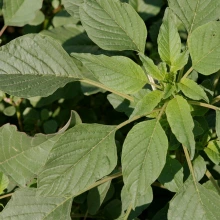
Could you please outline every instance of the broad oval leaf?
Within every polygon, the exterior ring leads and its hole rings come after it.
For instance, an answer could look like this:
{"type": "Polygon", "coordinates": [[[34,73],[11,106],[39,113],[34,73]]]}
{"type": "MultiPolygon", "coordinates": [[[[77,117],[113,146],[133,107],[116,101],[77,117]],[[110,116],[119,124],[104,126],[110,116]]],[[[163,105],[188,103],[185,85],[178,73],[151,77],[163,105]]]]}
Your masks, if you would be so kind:
{"type": "Polygon", "coordinates": [[[169,102],[166,109],[167,120],[168,120],[170,126],[173,133],[176,137],[178,141],[184,145],[186,147],[187,147],[190,153],[191,159],[193,159],[195,152],[195,142],[193,134],[194,123],[192,117],[190,113],[190,107],[186,100],[180,96],[176,96],[175,98],[170,101],[169,102]]]}
{"type": "Polygon", "coordinates": [[[27,24],[33,20],[38,12],[38,11],[42,6],[43,0],[4,0],[3,3],[3,8],[2,10],[4,18],[5,24],[5,25],[16,26],[23,26],[26,24],[27,24]]]}
{"type": "Polygon", "coordinates": [[[163,96],[163,92],[158,90],[155,90],[145,95],[142,99],[138,101],[137,106],[136,104],[135,108],[130,117],[131,118],[138,115],[145,115],[149,113],[154,110],[154,108],[158,105],[161,100],[163,96]]]}
{"type": "Polygon", "coordinates": [[[92,72],[95,77],[102,83],[107,86],[115,90],[123,93],[130,94],[134,93],[141,89],[147,82],[147,78],[141,67],[129,58],[121,56],[116,56],[110,57],[103,55],[82,54],[72,53],[71,55],[82,62],[87,69],[92,72]]]}
{"type": "Polygon", "coordinates": [[[143,195],[145,195],[148,188],[158,177],[164,166],[166,161],[166,157],[168,146],[168,141],[166,135],[159,122],[155,120],[148,121],[142,122],[134,126],[129,132],[127,136],[123,145],[122,156],[122,170],[124,183],[127,189],[130,194],[132,206],[134,208],[138,198],[143,195]]]}
{"type": "Polygon", "coordinates": [[[53,136],[39,135],[34,136],[36,137],[30,137],[23,133],[17,131],[15,126],[11,126],[7,124],[0,128],[0,151],[2,152],[0,155],[0,169],[6,174],[12,177],[13,180],[20,185],[23,186],[35,176],[46,162],[49,153],[54,143],[54,142],[49,138],[53,136]]]}
{"type": "Polygon", "coordinates": [[[209,102],[209,100],[205,92],[197,83],[190,79],[186,78],[183,78],[178,85],[181,90],[184,94],[186,96],[194,100],[200,100],[202,99],[206,101],[207,102],[209,102]]]}
{"type": "Polygon", "coordinates": [[[64,195],[76,195],[94,182],[109,174],[113,170],[116,165],[117,161],[116,145],[115,144],[114,135],[116,130],[116,126],[112,126],[93,124],[79,124],[65,132],[54,145],[49,155],[47,162],[39,176],[38,181],[38,188],[39,194],[44,196],[51,195],[49,196],[57,195],[55,196],[64,195]]]}
{"type": "Polygon", "coordinates": [[[220,199],[219,195],[215,192],[207,189],[198,183],[197,182],[196,187],[195,187],[194,183],[189,184],[187,188],[179,193],[171,200],[170,205],[168,212],[168,220],[186,219],[189,220],[218,220],[220,215],[220,208],[219,210],[220,199]]]}
{"type": "Polygon", "coordinates": [[[60,219],[71,220],[70,214],[72,201],[72,198],[58,197],[40,197],[36,195],[36,189],[32,188],[25,188],[16,191],[13,195],[11,200],[8,203],[4,210],[0,214],[0,220],[16,220],[20,219],[25,220],[35,219],[40,220],[51,220],[60,219]]]}
{"type": "Polygon", "coordinates": [[[28,98],[28,97],[39,96],[47,96],[51,94],[60,87],[62,87],[69,82],[79,79],[79,70],[73,61],[58,42],[50,37],[37,34],[29,34],[14,40],[0,48],[0,90],[16,96],[28,98]]]}
{"type": "Polygon", "coordinates": [[[118,0],[85,0],[84,4],[80,8],[80,18],[83,25],[88,35],[97,45],[103,49],[108,50],[133,50],[137,51],[144,52],[147,33],[146,27],[143,21],[131,5],[124,3],[122,3],[118,0]]]}
{"type": "Polygon", "coordinates": [[[218,0],[207,0],[203,1],[199,0],[168,0],[169,7],[173,10],[174,13],[178,16],[185,26],[189,34],[195,29],[200,26],[211,21],[216,20],[219,18],[220,10],[220,1],[218,0]]]}
{"type": "MultiPolygon", "coordinates": [[[[193,68],[197,71],[204,75],[209,75],[213,73],[214,73],[220,69],[220,61],[219,63],[220,55],[220,22],[216,21],[214,21],[206,24],[200,27],[199,27],[194,31],[192,33],[189,39],[188,44],[189,49],[192,60],[193,68]]],[[[219,4],[220,6],[220,1],[219,4]]]]}

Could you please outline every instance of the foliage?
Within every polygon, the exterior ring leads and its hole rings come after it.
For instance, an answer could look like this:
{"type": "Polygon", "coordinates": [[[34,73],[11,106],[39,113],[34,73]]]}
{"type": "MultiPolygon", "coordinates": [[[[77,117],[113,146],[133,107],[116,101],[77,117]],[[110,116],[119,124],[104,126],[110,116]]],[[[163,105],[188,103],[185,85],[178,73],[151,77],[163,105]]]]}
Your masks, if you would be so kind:
{"type": "Polygon", "coordinates": [[[2,210],[0,214],[0,220],[35,219],[39,220],[82,219],[138,219],[183,220],[196,219],[211,220],[219,218],[220,190],[219,182],[220,166],[220,81],[220,24],[219,20],[220,8],[219,0],[209,0],[204,3],[198,0],[120,0],[48,0],[44,1],[22,0],[0,0],[3,27],[0,33],[2,44],[0,48],[0,152],[0,195],[2,210]]]}

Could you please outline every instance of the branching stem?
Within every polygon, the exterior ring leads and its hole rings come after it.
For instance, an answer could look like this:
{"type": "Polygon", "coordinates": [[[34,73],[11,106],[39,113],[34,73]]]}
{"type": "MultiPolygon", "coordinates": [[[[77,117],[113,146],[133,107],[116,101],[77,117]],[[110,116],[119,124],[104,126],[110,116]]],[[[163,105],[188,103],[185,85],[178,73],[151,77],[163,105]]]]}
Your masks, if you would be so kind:
{"type": "Polygon", "coordinates": [[[195,105],[201,106],[204,107],[215,110],[220,110],[220,108],[216,107],[216,106],[205,103],[193,101],[188,101],[190,104],[195,105]]]}
{"type": "Polygon", "coordinates": [[[217,182],[216,181],[213,177],[211,173],[210,173],[208,169],[206,171],[206,175],[212,183],[214,187],[215,187],[219,194],[220,194],[220,187],[219,187],[217,182]]]}
{"type": "Polygon", "coordinates": [[[193,70],[193,67],[191,67],[184,75],[182,78],[183,79],[187,77],[193,70]]]}
{"type": "Polygon", "coordinates": [[[132,211],[132,204],[130,204],[126,212],[126,214],[124,218],[124,220],[127,220],[129,216],[131,211],[132,211]]]}

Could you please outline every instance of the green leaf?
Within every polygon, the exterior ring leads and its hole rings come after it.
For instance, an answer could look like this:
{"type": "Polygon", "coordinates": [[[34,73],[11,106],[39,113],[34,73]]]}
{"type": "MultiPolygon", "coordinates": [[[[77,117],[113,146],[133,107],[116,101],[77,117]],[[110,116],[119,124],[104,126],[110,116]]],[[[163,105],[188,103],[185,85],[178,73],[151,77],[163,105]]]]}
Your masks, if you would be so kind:
{"type": "Polygon", "coordinates": [[[218,138],[220,141],[220,110],[216,110],[216,127],[215,127],[218,138]]]}
{"type": "Polygon", "coordinates": [[[166,164],[165,165],[159,177],[158,178],[159,182],[163,184],[169,191],[176,192],[183,186],[183,170],[182,166],[177,159],[173,159],[169,156],[167,156],[166,164]]]}
{"type": "Polygon", "coordinates": [[[40,10],[36,12],[35,17],[35,18],[27,24],[31,25],[36,26],[40,24],[45,20],[45,16],[42,11],[41,12],[40,10]]]}
{"type": "Polygon", "coordinates": [[[75,64],[58,42],[47,36],[30,34],[16,39],[4,46],[0,47],[0,63],[1,67],[0,72],[1,76],[0,81],[0,90],[16,96],[22,97],[47,96],[51,94],[60,87],[62,87],[69,82],[71,82],[80,78],[79,71],[75,64]]]}
{"type": "Polygon", "coordinates": [[[153,60],[146,56],[142,53],[139,53],[139,56],[143,64],[143,66],[147,74],[151,75],[152,77],[158,80],[162,80],[164,79],[164,75],[154,63],[153,60]]]}
{"type": "Polygon", "coordinates": [[[62,2],[64,6],[68,13],[74,17],[74,18],[78,19],[80,18],[79,13],[79,9],[80,5],[82,5],[84,1],[85,0],[62,0],[62,2]]]}
{"type": "Polygon", "coordinates": [[[12,116],[16,113],[16,109],[15,106],[9,106],[5,108],[3,112],[4,114],[4,115],[8,116],[12,116]]]}
{"type": "Polygon", "coordinates": [[[39,176],[38,181],[38,188],[39,194],[44,196],[51,195],[49,196],[57,195],[55,196],[64,195],[76,195],[78,194],[87,187],[111,172],[116,165],[117,159],[116,148],[114,136],[117,127],[112,126],[93,124],[79,124],[65,132],[54,145],[49,155],[47,162],[39,176]]]}
{"type": "Polygon", "coordinates": [[[170,71],[172,72],[176,72],[177,70],[181,69],[187,64],[188,58],[188,52],[184,51],[185,52],[181,53],[181,40],[176,26],[174,20],[174,16],[169,8],[167,8],[164,16],[162,25],[161,25],[158,37],[158,51],[160,56],[163,61],[167,63],[170,67],[170,71]]]}
{"type": "Polygon", "coordinates": [[[84,4],[80,8],[80,18],[84,28],[88,34],[89,38],[97,44],[100,48],[107,50],[134,50],[140,52],[144,52],[145,48],[145,43],[147,35],[146,27],[143,21],[136,12],[130,4],[122,3],[118,0],[85,0],[84,4]]]}
{"type": "Polygon", "coordinates": [[[206,167],[206,163],[202,156],[199,155],[198,158],[197,156],[193,162],[193,167],[196,179],[198,180],[196,181],[200,181],[202,179],[205,174],[207,168],[206,167]]]}
{"type": "Polygon", "coordinates": [[[211,190],[208,190],[198,183],[197,182],[196,187],[192,182],[185,190],[179,193],[171,200],[169,209],[168,214],[168,219],[171,220],[183,219],[192,220],[215,220],[219,219],[220,213],[219,207],[218,204],[220,204],[220,198],[218,194],[211,190]]]}
{"type": "MultiPolygon", "coordinates": [[[[209,75],[213,73],[214,73],[220,69],[220,65],[219,61],[220,57],[220,22],[214,21],[206,24],[202,26],[197,28],[191,35],[191,36],[188,41],[188,45],[190,53],[192,60],[193,68],[197,71],[204,75],[209,75]]],[[[220,3],[219,1],[219,5],[220,7],[220,3]]]]}
{"type": "Polygon", "coordinates": [[[36,0],[4,0],[3,4],[3,8],[2,10],[5,23],[5,25],[10,26],[23,26],[33,20],[34,20],[35,17],[37,12],[42,6],[42,1],[36,0]]]}
{"type": "Polygon", "coordinates": [[[5,189],[7,189],[7,188],[9,184],[9,180],[7,176],[2,172],[0,172],[0,195],[3,194],[5,189]]]}
{"type": "Polygon", "coordinates": [[[142,18],[142,19],[146,21],[147,20],[152,17],[158,14],[159,13],[161,8],[163,4],[163,1],[161,0],[129,0],[129,5],[130,3],[139,14],[142,18]]]}
{"type": "Polygon", "coordinates": [[[90,190],[88,194],[87,200],[88,208],[88,212],[92,215],[96,214],[96,213],[102,204],[105,198],[110,186],[111,182],[112,181],[109,181],[101,185],[90,190]]]}
{"type": "Polygon", "coordinates": [[[173,133],[176,137],[178,141],[184,145],[186,147],[187,147],[190,153],[191,159],[193,159],[195,152],[195,142],[193,134],[194,123],[192,117],[190,113],[190,107],[186,100],[180,96],[176,96],[175,98],[170,101],[169,102],[167,106],[166,111],[167,119],[170,125],[171,129],[173,133]]]}
{"type": "Polygon", "coordinates": [[[163,92],[158,90],[155,90],[145,95],[142,99],[138,101],[137,106],[136,104],[135,108],[130,117],[131,118],[138,115],[145,115],[149,113],[154,110],[154,108],[158,105],[161,100],[163,96],[163,92]]]}
{"type": "Polygon", "coordinates": [[[142,88],[147,82],[147,78],[141,67],[137,65],[134,61],[126,57],[121,56],[117,56],[109,57],[104,55],[100,55],[82,54],[72,53],[71,55],[77,59],[79,59],[88,70],[92,72],[95,77],[102,83],[107,86],[117,91],[124,93],[131,94],[136,92],[142,88]]]}
{"type": "Polygon", "coordinates": [[[200,26],[210,21],[216,20],[219,18],[220,10],[220,4],[219,0],[206,0],[205,2],[200,0],[168,0],[169,6],[173,11],[178,16],[185,26],[189,34],[195,29],[200,26]]]}
{"type": "Polygon", "coordinates": [[[184,94],[186,96],[194,100],[200,100],[202,99],[206,101],[207,102],[209,102],[209,100],[205,92],[197,83],[192,80],[187,78],[183,78],[178,85],[181,90],[184,94]]]}
{"type": "Polygon", "coordinates": [[[30,137],[23,133],[17,131],[15,126],[11,126],[7,124],[0,128],[0,142],[4,144],[0,144],[0,151],[2,152],[0,155],[0,168],[6,175],[11,176],[14,181],[23,186],[35,176],[46,162],[49,153],[54,143],[50,138],[52,136],[41,135],[37,135],[34,137],[30,137]]]}
{"type": "Polygon", "coordinates": [[[210,141],[208,144],[208,145],[204,150],[207,155],[214,164],[218,165],[220,162],[220,141],[210,141]]]}
{"type": "Polygon", "coordinates": [[[60,219],[71,220],[70,215],[71,208],[72,198],[58,197],[38,197],[36,194],[36,189],[32,188],[25,188],[16,191],[13,195],[11,199],[5,208],[0,214],[0,220],[16,220],[20,219],[25,220],[35,219],[40,220],[51,220],[60,219]]]}
{"type": "Polygon", "coordinates": [[[126,187],[130,195],[132,207],[135,208],[137,204],[138,198],[146,194],[146,191],[151,184],[157,179],[165,164],[167,151],[168,147],[168,141],[166,135],[161,126],[159,122],[155,120],[151,120],[149,121],[141,122],[134,126],[129,132],[126,138],[123,146],[122,155],[122,167],[123,179],[126,187]]]}

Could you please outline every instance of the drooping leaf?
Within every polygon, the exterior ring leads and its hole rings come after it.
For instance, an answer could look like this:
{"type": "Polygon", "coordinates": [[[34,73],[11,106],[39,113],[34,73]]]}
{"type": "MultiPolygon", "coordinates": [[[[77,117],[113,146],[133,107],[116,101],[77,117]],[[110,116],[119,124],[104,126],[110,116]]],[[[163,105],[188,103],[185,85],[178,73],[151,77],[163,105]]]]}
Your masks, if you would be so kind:
{"type": "Polygon", "coordinates": [[[88,34],[89,38],[97,44],[100,48],[107,50],[134,50],[140,52],[144,52],[147,33],[145,25],[143,21],[136,12],[130,4],[122,3],[118,0],[85,0],[80,9],[80,18],[84,28],[88,34]]]}
{"type": "Polygon", "coordinates": [[[186,189],[179,193],[171,200],[169,209],[168,214],[168,220],[184,219],[191,220],[213,220],[213,219],[217,220],[220,216],[220,212],[218,204],[220,204],[220,196],[212,190],[208,190],[198,183],[197,182],[196,186],[192,183],[191,182],[186,189]]]}
{"type": "Polygon", "coordinates": [[[164,79],[164,75],[163,74],[159,69],[154,63],[153,60],[141,53],[139,53],[139,56],[143,64],[144,70],[145,68],[146,73],[153,77],[153,78],[158,80],[162,80],[164,79]]]}
{"type": "Polygon", "coordinates": [[[73,61],[63,49],[61,45],[50,37],[39,35],[30,34],[16,39],[4,46],[0,47],[0,63],[1,67],[0,72],[0,89],[5,92],[21,97],[46,96],[52,93],[60,87],[62,87],[69,82],[79,79],[80,73],[73,61]]]}
{"type": "Polygon", "coordinates": [[[142,69],[142,68],[130,59],[126,57],[121,56],[117,56],[109,57],[104,55],[100,55],[82,54],[72,53],[71,55],[76,58],[80,60],[87,69],[91,71],[96,78],[102,83],[107,86],[120,92],[129,94],[134,93],[141,89],[147,82],[147,78],[142,69]]]}
{"type": "Polygon", "coordinates": [[[208,0],[204,1],[198,0],[168,0],[169,7],[173,10],[174,13],[178,16],[185,26],[189,34],[198,27],[210,21],[216,20],[219,18],[220,10],[220,4],[219,0],[208,0]]]}
{"type": "Polygon", "coordinates": [[[36,189],[32,188],[25,188],[16,191],[13,195],[11,199],[5,208],[0,214],[0,220],[16,220],[20,219],[25,220],[35,219],[40,220],[51,220],[60,219],[71,220],[70,214],[71,208],[72,198],[58,197],[40,197],[36,195],[36,189]]]}
{"type": "Polygon", "coordinates": [[[220,141],[210,141],[208,144],[208,145],[204,150],[207,155],[210,159],[211,161],[217,165],[220,163],[220,141]]]}
{"type": "Polygon", "coordinates": [[[64,6],[68,13],[74,17],[74,18],[78,19],[80,18],[79,13],[79,7],[83,4],[84,0],[62,0],[62,2],[64,6]]]}
{"type": "Polygon", "coordinates": [[[202,156],[199,155],[198,158],[197,156],[193,162],[193,167],[196,179],[198,180],[196,181],[200,181],[203,177],[205,173],[207,168],[206,167],[206,163],[202,156]]]}
{"type": "Polygon", "coordinates": [[[170,101],[169,102],[167,106],[166,111],[167,119],[170,125],[171,129],[173,133],[176,137],[178,141],[184,145],[186,147],[187,147],[190,153],[191,159],[194,157],[195,149],[195,142],[193,134],[193,129],[194,125],[192,117],[190,113],[190,107],[186,100],[180,96],[176,96],[175,98],[170,101]]]}
{"type": "Polygon", "coordinates": [[[111,172],[116,165],[117,159],[114,135],[117,127],[94,124],[80,124],[65,132],[54,145],[49,155],[47,162],[38,178],[38,190],[40,195],[58,195],[76,195],[90,185],[111,172]]]}
{"type": "Polygon", "coordinates": [[[42,6],[42,0],[4,0],[3,3],[3,9],[2,9],[5,25],[16,26],[23,26],[33,20],[38,12],[38,11],[42,6]]]}
{"type": "Polygon", "coordinates": [[[154,108],[158,105],[161,100],[163,96],[163,92],[158,90],[154,90],[156,91],[153,91],[144,96],[139,102],[138,100],[137,106],[136,104],[135,108],[130,117],[131,118],[138,115],[144,115],[149,113],[154,110],[154,108]]]}
{"type": "Polygon", "coordinates": [[[88,211],[91,215],[97,214],[96,213],[102,204],[105,198],[110,186],[111,182],[112,181],[109,181],[101,185],[90,190],[87,197],[88,211]]]}
{"type": "Polygon", "coordinates": [[[2,172],[0,172],[0,195],[3,194],[4,190],[8,187],[9,181],[8,177],[2,172]]]}
{"type": "Polygon", "coordinates": [[[0,155],[0,168],[6,175],[11,176],[14,181],[23,186],[35,176],[39,171],[45,163],[48,155],[54,143],[50,138],[50,136],[42,135],[37,135],[34,137],[30,137],[23,133],[17,131],[15,126],[11,126],[7,124],[0,128],[0,151],[2,152],[0,155]]]}
{"type": "Polygon", "coordinates": [[[159,177],[158,178],[159,182],[160,182],[169,190],[173,192],[177,192],[183,185],[183,170],[182,166],[177,159],[173,159],[169,156],[168,155],[166,162],[166,163],[159,177]]]}
{"type": "MultiPolygon", "coordinates": [[[[188,45],[190,53],[192,60],[193,68],[197,71],[204,75],[209,75],[213,73],[214,73],[220,69],[220,65],[219,61],[220,57],[220,22],[214,21],[206,24],[197,28],[195,31],[193,31],[188,41],[188,45]]],[[[220,6],[220,1],[219,3],[219,8],[220,6]]]]}
{"type": "Polygon", "coordinates": [[[146,194],[146,189],[157,179],[165,164],[167,151],[168,147],[168,141],[166,135],[161,126],[159,122],[155,120],[148,121],[142,122],[133,127],[129,132],[126,138],[123,146],[122,155],[122,167],[123,179],[126,187],[130,195],[132,207],[135,208],[139,197],[140,197],[146,194]]]}
{"type": "Polygon", "coordinates": [[[216,110],[216,125],[215,129],[216,127],[216,131],[219,141],[220,139],[220,110],[216,110]]]}
{"type": "Polygon", "coordinates": [[[170,67],[170,71],[172,72],[176,72],[178,70],[183,68],[186,64],[188,60],[188,53],[185,51],[181,53],[181,40],[176,26],[174,20],[172,12],[169,8],[167,8],[164,16],[162,25],[161,25],[158,37],[158,51],[160,56],[163,61],[167,63],[170,67]]]}
{"type": "Polygon", "coordinates": [[[190,79],[186,78],[183,78],[178,85],[180,89],[181,89],[185,96],[186,96],[194,100],[200,100],[202,99],[206,101],[207,102],[209,102],[209,100],[205,92],[197,83],[190,79]]]}

